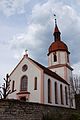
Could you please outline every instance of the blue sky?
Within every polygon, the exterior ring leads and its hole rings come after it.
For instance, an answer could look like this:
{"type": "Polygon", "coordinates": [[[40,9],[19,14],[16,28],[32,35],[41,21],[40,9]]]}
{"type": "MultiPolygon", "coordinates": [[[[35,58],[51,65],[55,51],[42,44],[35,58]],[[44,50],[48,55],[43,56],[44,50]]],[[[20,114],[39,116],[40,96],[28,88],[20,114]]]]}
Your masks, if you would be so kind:
{"type": "Polygon", "coordinates": [[[80,8],[80,0],[34,0],[0,0],[0,83],[2,83],[3,77],[4,79],[6,73],[10,73],[11,71],[16,65],[22,57],[23,53],[24,53],[25,49],[28,49],[29,56],[41,63],[47,66],[47,58],[48,48],[51,43],[53,40],[52,32],[54,28],[54,22],[53,18],[54,18],[53,14],[55,13],[57,16],[57,21],[59,28],[61,32],[61,37],[63,41],[67,44],[71,53],[70,55],[71,65],[72,65],[74,69],[74,73],[80,73],[80,8]]]}

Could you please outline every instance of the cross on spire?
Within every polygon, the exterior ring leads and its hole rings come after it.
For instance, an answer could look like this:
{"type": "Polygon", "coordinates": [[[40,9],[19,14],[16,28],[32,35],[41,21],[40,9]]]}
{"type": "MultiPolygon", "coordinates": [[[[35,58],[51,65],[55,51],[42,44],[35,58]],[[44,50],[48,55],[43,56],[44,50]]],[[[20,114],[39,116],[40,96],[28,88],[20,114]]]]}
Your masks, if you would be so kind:
{"type": "Polygon", "coordinates": [[[25,53],[24,56],[27,57],[28,57],[28,51],[29,50],[25,49],[25,53]]]}
{"type": "Polygon", "coordinates": [[[57,25],[56,13],[55,15],[54,13],[55,25],[57,25]]]}

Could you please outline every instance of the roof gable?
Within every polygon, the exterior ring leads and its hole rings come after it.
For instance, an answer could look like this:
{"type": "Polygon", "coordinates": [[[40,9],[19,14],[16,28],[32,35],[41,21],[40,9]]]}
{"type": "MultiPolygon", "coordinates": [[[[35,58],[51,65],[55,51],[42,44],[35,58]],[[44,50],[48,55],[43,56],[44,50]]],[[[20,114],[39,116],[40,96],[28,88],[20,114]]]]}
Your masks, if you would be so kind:
{"type": "Polygon", "coordinates": [[[36,64],[31,60],[29,59],[30,58],[24,55],[22,59],[20,61],[12,71],[9,76],[11,76],[14,72],[19,66],[23,61],[25,59],[30,61],[31,63],[32,61],[32,65],[33,64],[40,70],[42,70],[42,68],[36,64]]]}
{"type": "Polygon", "coordinates": [[[17,68],[23,60],[25,58],[23,57],[20,61],[12,71],[9,76],[11,76],[13,73],[17,68]]]}
{"type": "Polygon", "coordinates": [[[57,74],[54,72],[53,72],[46,67],[42,65],[34,60],[28,57],[24,56],[13,70],[10,74],[10,76],[11,76],[13,72],[14,72],[24,59],[25,58],[33,62],[36,66],[44,71],[44,73],[45,73],[50,76],[56,79],[61,82],[66,83],[64,84],[68,84],[66,81],[57,74]]]}

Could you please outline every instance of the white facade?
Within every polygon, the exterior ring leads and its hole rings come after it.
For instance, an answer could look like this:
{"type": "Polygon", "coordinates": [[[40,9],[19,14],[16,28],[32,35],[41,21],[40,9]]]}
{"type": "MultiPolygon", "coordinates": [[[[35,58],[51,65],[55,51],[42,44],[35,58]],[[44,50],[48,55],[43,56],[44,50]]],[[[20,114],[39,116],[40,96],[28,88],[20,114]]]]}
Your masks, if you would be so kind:
{"type": "Polygon", "coordinates": [[[65,87],[67,87],[67,93],[68,91],[68,85],[65,84],[59,81],[54,78],[53,78],[50,76],[46,74],[44,76],[44,85],[45,83],[44,92],[44,103],[46,104],[53,105],[57,106],[55,105],[60,106],[64,106],[62,107],[66,106],[64,107],[70,107],[69,100],[69,96],[67,96],[68,101],[68,105],[66,105],[65,100],[65,87]],[[48,81],[46,80],[50,79],[51,81],[51,103],[48,103],[48,92],[45,91],[48,91],[47,87],[48,89],[47,85],[48,87],[48,81]],[[57,85],[57,89],[58,93],[56,94],[58,94],[57,98],[58,102],[57,100],[58,103],[56,105],[55,100],[55,89],[54,85],[56,81],[57,85]],[[60,91],[60,85],[62,85],[63,89],[63,104],[61,104],[61,100],[60,91]]]}
{"type": "Polygon", "coordinates": [[[19,98],[26,95],[23,95],[23,93],[19,95],[16,94],[20,92],[21,80],[22,76],[26,75],[28,78],[28,85],[27,86],[28,88],[27,91],[28,89],[27,93],[28,91],[31,95],[28,96],[28,93],[26,96],[31,103],[31,101],[35,102],[39,102],[40,104],[41,100],[40,96],[41,97],[40,95],[41,94],[40,91],[41,93],[40,89],[41,91],[40,87],[41,81],[40,82],[41,78],[41,74],[42,70],[40,68],[36,67],[36,65],[31,61],[27,58],[25,57],[27,56],[25,56],[20,63],[16,69],[17,70],[14,70],[11,74],[9,79],[11,80],[10,87],[11,91],[12,89],[12,84],[14,80],[15,82],[14,89],[17,90],[8,96],[8,97],[12,99],[21,99],[19,98]],[[38,80],[37,83],[39,85],[37,90],[34,90],[34,79],[36,76],[38,80]],[[22,69],[22,67],[25,63],[28,67],[27,71],[23,72],[22,69]]]}
{"type": "MultiPolygon", "coordinates": [[[[28,57],[24,56],[20,62],[12,72],[10,75],[9,79],[11,80],[10,86],[10,90],[12,91],[13,81],[15,81],[14,86],[14,90],[15,90],[17,91],[13,92],[10,94],[8,96],[9,99],[20,99],[24,97],[26,97],[26,101],[39,103],[53,105],[55,106],[70,107],[69,92],[69,85],[66,83],[68,82],[60,81],[65,79],[63,79],[59,78],[62,79],[60,80],[55,78],[56,77],[51,76],[46,73],[45,72],[43,68],[37,64],[31,59],[28,57]],[[27,87],[27,91],[22,91],[20,90],[21,84],[21,80],[22,76],[23,76],[26,75],[28,79],[27,87]],[[51,101],[49,103],[48,98],[48,82],[49,78],[51,83],[50,90],[50,97],[51,101]],[[57,84],[57,102],[58,102],[56,105],[55,100],[55,81],[57,84]],[[60,85],[62,85],[62,87],[63,93],[62,91],[63,97],[63,104],[61,104],[60,86],[60,85]],[[34,78],[37,77],[37,90],[34,89],[34,78]],[[26,64],[28,68],[27,69],[24,73],[22,70],[22,67],[26,64]],[[67,98],[68,104],[66,104],[65,90],[65,86],[67,89],[67,98]]],[[[75,106],[74,107],[75,103],[72,107],[74,108],[75,106]]]]}
{"type": "MultiPolygon", "coordinates": [[[[58,106],[66,107],[70,108],[75,108],[75,100],[74,98],[71,102],[70,97],[70,80],[72,77],[72,68],[70,67],[69,56],[69,52],[67,52],[67,48],[64,43],[61,42],[60,44],[63,45],[58,49],[57,47],[60,45],[56,44],[56,43],[61,40],[57,40],[56,41],[57,37],[60,39],[60,32],[58,31],[59,32],[55,33],[55,42],[53,42],[52,46],[50,46],[48,57],[48,68],[47,68],[43,66],[37,62],[28,57],[27,53],[24,55],[22,59],[12,72],[10,74],[9,79],[11,80],[10,85],[10,90],[13,92],[7,96],[9,97],[7,98],[12,99],[17,99],[26,101],[39,103],[51,105],[58,106]],[[54,58],[54,53],[56,56],[55,61],[54,58]],[[56,49],[54,52],[54,48],[56,49]],[[63,49],[64,47],[64,51],[63,49]]],[[[59,29],[57,28],[55,29],[58,29],[54,31],[56,31],[59,29]]]]}

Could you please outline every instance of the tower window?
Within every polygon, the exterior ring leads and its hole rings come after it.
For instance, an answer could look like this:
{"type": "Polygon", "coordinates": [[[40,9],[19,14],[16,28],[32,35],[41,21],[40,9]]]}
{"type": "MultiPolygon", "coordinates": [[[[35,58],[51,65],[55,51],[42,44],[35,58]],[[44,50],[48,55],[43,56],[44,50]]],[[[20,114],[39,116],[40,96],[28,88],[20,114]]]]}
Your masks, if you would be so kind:
{"type": "Polygon", "coordinates": [[[25,74],[21,79],[21,89],[19,90],[23,91],[27,91],[28,78],[25,74]]]}
{"type": "Polygon", "coordinates": [[[51,81],[52,80],[48,79],[48,103],[51,103],[51,81]]]}
{"type": "Polygon", "coordinates": [[[57,86],[57,82],[54,83],[55,97],[55,104],[58,104],[58,95],[57,86]]]}
{"type": "Polygon", "coordinates": [[[34,82],[34,90],[37,90],[37,77],[35,77],[34,82]]]}
{"type": "Polygon", "coordinates": [[[63,92],[62,83],[60,86],[60,94],[61,100],[61,104],[63,104],[63,92]]]}
{"type": "Polygon", "coordinates": [[[57,57],[56,54],[52,54],[55,56],[53,58],[55,63],[57,61],[57,57]]]}
{"type": "Polygon", "coordinates": [[[14,90],[15,81],[13,79],[12,84],[12,93],[14,90]]]}
{"type": "Polygon", "coordinates": [[[69,62],[69,55],[67,53],[67,62],[69,62]]]}

